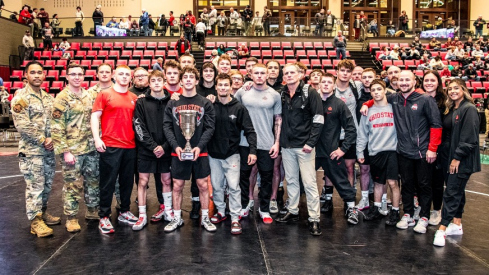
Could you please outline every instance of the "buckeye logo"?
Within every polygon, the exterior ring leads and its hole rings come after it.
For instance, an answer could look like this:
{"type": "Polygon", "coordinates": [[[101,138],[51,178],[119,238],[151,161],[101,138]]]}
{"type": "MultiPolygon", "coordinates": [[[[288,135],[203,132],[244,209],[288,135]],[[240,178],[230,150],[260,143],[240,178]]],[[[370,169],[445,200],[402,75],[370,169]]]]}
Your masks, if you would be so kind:
{"type": "Polygon", "coordinates": [[[413,110],[417,110],[418,108],[417,104],[412,104],[414,105],[410,108],[413,110]]]}

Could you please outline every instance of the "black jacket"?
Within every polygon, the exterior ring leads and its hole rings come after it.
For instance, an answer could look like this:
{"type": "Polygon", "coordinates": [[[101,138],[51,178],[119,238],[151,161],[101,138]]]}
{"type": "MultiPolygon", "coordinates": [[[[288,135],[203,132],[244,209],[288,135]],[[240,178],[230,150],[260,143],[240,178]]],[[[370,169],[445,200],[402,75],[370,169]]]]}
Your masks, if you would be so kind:
{"type": "Polygon", "coordinates": [[[104,16],[102,11],[99,11],[95,10],[92,15],[92,20],[93,18],[94,23],[101,23],[99,24],[103,23],[104,19],[103,16],[104,16]]]}
{"type": "Polygon", "coordinates": [[[253,11],[250,9],[244,9],[243,14],[243,20],[248,22],[252,20],[253,18],[253,11]],[[249,18],[245,17],[248,16],[249,16],[249,18]]]}
{"type": "MultiPolygon", "coordinates": [[[[392,105],[396,127],[397,135],[398,139],[397,152],[407,158],[416,159],[425,158],[428,149],[435,153],[441,142],[442,126],[439,110],[435,101],[431,97],[420,90],[416,90],[410,94],[408,98],[404,98],[403,93],[395,93],[387,96],[387,100],[392,105]]],[[[366,103],[369,107],[373,105],[373,100],[366,103]]]]}
{"type": "MultiPolygon", "coordinates": [[[[453,158],[461,161],[458,169],[458,174],[470,174],[481,171],[480,153],[479,146],[479,128],[480,124],[478,112],[475,106],[464,99],[457,110],[451,109],[450,112],[453,112],[452,119],[452,124],[448,162],[448,166],[453,158]]],[[[449,171],[449,167],[445,168],[449,171]]]]}
{"type": "MultiPolygon", "coordinates": [[[[211,94],[215,96],[217,96],[217,90],[216,92],[215,81],[212,87],[208,88],[204,86],[203,69],[203,65],[200,70],[200,77],[198,85],[196,85],[196,90],[198,94],[204,97],[206,97],[211,94]]],[[[214,76],[218,76],[218,72],[214,65],[213,67],[214,71],[214,76]]],[[[212,63],[210,62],[204,62],[204,64],[207,63],[212,63]]]]}
{"type": "Polygon", "coordinates": [[[181,95],[178,101],[170,100],[167,105],[165,112],[163,125],[164,133],[173,151],[178,147],[185,148],[186,141],[179,126],[180,118],[179,112],[185,110],[193,110],[197,111],[197,119],[195,131],[190,141],[191,147],[200,147],[201,155],[206,156],[201,153],[207,153],[207,144],[210,140],[215,130],[215,118],[213,105],[209,100],[197,94],[192,97],[186,97],[181,95]]]}
{"type": "MultiPolygon", "coordinates": [[[[182,40],[180,39],[178,39],[175,46],[175,50],[176,50],[178,54],[181,54],[182,53],[181,48],[182,40]]],[[[184,49],[183,53],[184,52],[190,48],[190,44],[188,40],[186,39],[184,39],[184,49]]]]}
{"type": "Polygon", "coordinates": [[[235,154],[237,154],[241,137],[240,133],[243,130],[248,142],[250,150],[250,154],[256,154],[257,140],[257,136],[247,109],[236,99],[234,97],[229,103],[224,105],[218,100],[214,103],[215,119],[215,132],[208,144],[208,150],[209,154],[212,158],[225,159],[235,154]]]}
{"type": "Polygon", "coordinates": [[[141,88],[138,88],[134,86],[133,86],[128,90],[137,96],[140,96],[142,94],[146,94],[149,90],[150,92],[150,90],[149,86],[141,88]]]}
{"type": "Polygon", "coordinates": [[[321,104],[321,99],[318,92],[308,84],[307,94],[303,90],[305,83],[301,81],[294,95],[291,99],[290,94],[287,86],[284,86],[281,93],[282,101],[282,124],[280,136],[280,146],[284,148],[301,148],[306,144],[312,148],[315,147],[322,129],[324,123],[324,119],[321,104]]]}
{"type": "Polygon", "coordinates": [[[136,103],[133,120],[133,123],[135,131],[138,156],[138,159],[151,160],[158,160],[152,151],[159,145],[163,147],[165,154],[159,159],[167,158],[171,158],[171,148],[163,132],[163,120],[166,106],[170,99],[170,94],[165,91],[165,96],[161,99],[154,98],[149,90],[143,98],[139,98],[136,103]]]}
{"type": "Polygon", "coordinates": [[[155,28],[155,21],[154,23],[153,19],[149,19],[149,21],[148,28],[154,30],[155,28]]]}
{"type": "Polygon", "coordinates": [[[283,67],[279,66],[279,73],[277,78],[274,84],[272,85],[269,84],[268,79],[267,81],[267,85],[275,90],[280,93],[284,86],[283,81],[283,73],[282,68],[283,67]]]}
{"type": "Polygon", "coordinates": [[[333,94],[322,102],[322,110],[324,117],[324,125],[320,134],[320,137],[316,147],[316,157],[329,157],[331,153],[339,147],[341,128],[345,129],[345,137],[340,149],[345,153],[355,144],[357,136],[356,128],[353,117],[347,106],[343,101],[333,94]]]}

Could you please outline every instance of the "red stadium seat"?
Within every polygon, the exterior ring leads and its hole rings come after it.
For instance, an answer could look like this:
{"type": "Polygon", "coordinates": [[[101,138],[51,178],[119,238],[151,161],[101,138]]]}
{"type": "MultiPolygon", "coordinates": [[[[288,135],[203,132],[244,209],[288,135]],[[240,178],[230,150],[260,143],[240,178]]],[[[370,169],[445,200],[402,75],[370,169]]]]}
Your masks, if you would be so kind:
{"type": "Polygon", "coordinates": [[[282,46],[282,50],[292,50],[292,47],[290,42],[282,42],[281,45],[282,46]]]}
{"type": "Polygon", "coordinates": [[[42,60],[50,60],[52,55],[52,52],[50,51],[43,51],[40,58],[42,60]]]}
{"type": "Polygon", "coordinates": [[[315,50],[307,50],[307,58],[310,59],[314,59],[318,58],[317,54],[315,50]]]}
{"type": "Polygon", "coordinates": [[[78,51],[77,50],[76,56],[75,54],[74,59],[81,60],[85,59],[87,54],[87,52],[82,50],[78,51]]]}
{"type": "Polygon", "coordinates": [[[313,47],[314,45],[314,49],[317,51],[318,50],[323,50],[324,48],[323,43],[321,42],[314,42],[313,47]]]}
{"type": "MultiPolygon", "coordinates": [[[[156,57],[154,58],[158,58],[160,57],[165,58],[166,54],[165,50],[156,50],[154,56],[156,57]]],[[[209,54],[208,56],[210,56],[210,52],[209,54]]],[[[207,56],[207,55],[206,53],[205,56],[207,56]]]]}
{"type": "Polygon", "coordinates": [[[321,59],[326,59],[328,58],[327,53],[327,51],[325,50],[318,50],[317,53],[318,58],[321,59]]]}
{"type": "Polygon", "coordinates": [[[41,54],[43,54],[39,51],[34,51],[33,56],[34,60],[40,60],[41,58],[41,54]]]}
{"type": "MultiPolygon", "coordinates": [[[[283,50],[278,49],[280,50],[273,50],[273,58],[276,59],[280,59],[284,57],[284,55],[282,51],[283,50]]],[[[272,43],[272,48],[273,46],[273,41],[272,43]]]]}
{"type": "Polygon", "coordinates": [[[136,48],[134,49],[139,50],[145,50],[146,48],[146,42],[137,42],[136,44],[136,48]]]}
{"type": "Polygon", "coordinates": [[[124,42],[114,42],[113,50],[122,51],[124,47],[124,42]]]}
{"type": "Polygon", "coordinates": [[[70,49],[76,51],[80,50],[80,43],[78,42],[72,42],[70,46],[71,46],[70,49]]]}
{"type": "Polygon", "coordinates": [[[103,50],[107,50],[109,51],[113,49],[114,44],[111,42],[104,42],[102,48],[103,50]]]}
{"type": "Polygon", "coordinates": [[[110,50],[107,58],[110,59],[116,60],[120,58],[120,52],[117,50],[111,50],[111,52],[110,50]]]}
{"type": "Polygon", "coordinates": [[[64,82],[62,81],[53,81],[50,88],[50,92],[53,93],[59,93],[64,87],[64,82]]]}
{"type": "Polygon", "coordinates": [[[303,50],[304,48],[302,44],[302,42],[294,42],[293,45],[293,49],[294,51],[303,50]]]}
{"type": "Polygon", "coordinates": [[[143,51],[141,50],[134,50],[132,55],[132,59],[141,59],[143,56],[143,51]]]}
{"type": "MultiPolygon", "coordinates": [[[[96,69],[104,62],[101,60],[94,60],[90,62],[92,63],[91,64],[90,69],[96,69]]],[[[114,60],[106,60],[106,62],[112,61],[114,60]]]]}
{"type": "Polygon", "coordinates": [[[47,93],[49,93],[49,82],[45,81],[41,84],[41,89],[45,91],[47,93]]]}
{"type": "Polygon", "coordinates": [[[96,58],[97,59],[101,60],[105,60],[109,55],[109,51],[104,50],[100,50],[97,55],[96,58]]]}
{"type": "Polygon", "coordinates": [[[215,47],[215,42],[206,42],[205,47],[206,50],[211,50],[215,49],[216,45],[215,47]]]}
{"type": "Polygon", "coordinates": [[[147,42],[146,49],[147,50],[154,50],[152,51],[156,50],[157,46],[157,42],[147,42]]]}
{"type": "Polygon", "coordinates": [[[321,61],[318,59],[312,59],[311,62],[311,68],[314,69],[322,69],[321,61]]]}
{"type": "Polygon", "coordinates": [[[271,49],[274,50],[281,50],[282,48],[280,42],[271,42],[271,49]]]}
{"type": "Polygon", "coordinates": [[[91,68],[91,60],[81,60],[81,61],[80,65],[86,70],[92,69],[91,68]]]}
{"type": "Polygon", "coordinates": [[[44,69],[50,70],[54,70],[54,68],[56,61],[54,60],[46,60],[45,64],[43,66],[44,69]]]}
{"type": "Polygon", "coordinates": [[[260,49],[263,50],[270,50],[270,42],[260,42],[260,49]]]}
{"type": "Polygon", "coordinates": [[[322,59],[321,63],[322,65],[324,70],[329,69],[333,69],[333,67],[332,63],[330,59],[322,59]]]}
{"type": "Polygon", "coordinates": [[[293,50],[284,50],[284,55],[285,59],[292,59],[296,60],[296,57],[293,50]]]}
{"type": "Polygon", "coordinates": [[[84,89],[88,89],[90,85],[88,84],[91,82],[87,81],[83,81],[81,85],[84,89]]]}
{"type": "Polygon", "coordinates": [[[135,69],[135,68],[139,67],[139,60],[135,59],[131,60],[129,60],[128,65],[131,69],[135,69]]]}
{"type": "Polygon", "coordinates": [[[86,51],[92,50],[92,43],[88,42],[83,42],[83,43],[80,49],[86,51]]]}
{"type": "Polygon", "coordinates": [[[22,70],[13,70],[11,77],[10,75],[10,80],[13,81],[21,81],[23,78],[23,74],[24,74],[22,70]]]}
{"type": "Polygon", "coordinates": [[[307,58],[307,55],[305,50],[298,50],[297,49],[296,54],[297,59],[302,59],[307,58]]]}
{"type": "Polygon", "coordinates": [[[324,42],[324,45],[323,46],[325,50],[333,50],[334,48],[332,42],[324,42]]]}
{"type": "Polygon", "coordinates": [[[155,63],[151,63],[152,61],[148,59],[142,59],[141,61],[140,59],[140,63],[139,66],[146,69],[147,70],[151,69],[152,67],[152,65],[150,65],[155,63]]]}
{"type": "Polygon", "coordinates": [[[127,67],[128,63],[128,60],[119,59],[119,61],[118,59],[115,67],[121,66],[122,65],[126,65],[127,67]]]}
{"type": "Polygon", "coordinates": [[[312,50],[314,49],[313,42],[304,42],[304,50],[312,50]]]}
{"type": "Polygon", "coordinates": [[[61,51],[54,51],[52,54],[52,55],[51,59],[54,60],[58,60],[62,58],[63,54],[63,52],[61,51]]]}
{"type": "Polygon", "coordinates": [[[131,50],[131,51],[135,49],[136,45],[136,43],[134,42],[126,42],[126,44],[124,48],[126,50],[131,50]]]}
{"type": "Polygon", "coordinates": [[[101,50],[103,45],[103,43],[101,42],[94,42],[92,45],[92,50],[101,50]]]}
{"type": "MultiPolygon", "coordinates": [[[[237,49],[238,46],[236,42],[227,42],[227,48],[237,49]]],[[[241,43],[247,44],[244,42],[240,42],[239,46],[240,45],[243,44],[241,43]]]]}
{"type": "Polygon", "coordinates": [[[85,80],[86,80],[89,81],[87,80],[93,81],[91,80],[96,80],[96,70],[86,70],[85,75],[85,80]]]}
{"type": "Polygon", "coordinates": [[[95,59],[96,59],[96,58],[98,54],[98,52],[94,50],[90,50],[92,51],[88,51],[85,57],[87,59],[91,59],[89,60],[95,59]]]}
{"type": "Polygon", "coordinates": [[[10,93],[10,90],[12,86],[12,83],[8,81],[4,81],[4,85],[3,85],[6,91],[10,93]]]}
{"type": "Polygon", "coordinates": [[[262,50],[262,58],[270,58],[268,59],[272,58],[272,51],[270,50],[262,50]]]}
{"type": "Polygon", "coordinates": [[[121,59],[131,59],[132,57],[132,51],[128,50],[123,50],[120,56],[121,59]]]}
{"type": "Polygon", "coordinates": [[[49,70],[47,73],[46,78],[45,76],[46,81],[52,82],[53,81],[57,81],[59,77],[59,71],[57,70],[49,70]]]}
{"type": "Polygon", "coordinates": [[[150,59],[150,60],[154,58],[155,54],[155,51],[153,50],[145,50],[143,54],[143,58],[146,59],[150,59]]]}

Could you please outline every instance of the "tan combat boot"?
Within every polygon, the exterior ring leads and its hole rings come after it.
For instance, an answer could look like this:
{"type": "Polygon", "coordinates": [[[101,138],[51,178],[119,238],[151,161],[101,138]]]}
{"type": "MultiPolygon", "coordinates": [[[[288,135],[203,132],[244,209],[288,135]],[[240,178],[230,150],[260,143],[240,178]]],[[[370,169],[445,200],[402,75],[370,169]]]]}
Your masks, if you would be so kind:
{"type": "Polygon", "coordinates": [[[98,208],[96,207],[88,207],[85,215],[85,219],[90,220],[99,220],[100,218],[98,214],[98,208]]]}
{"type": "Polygon", "coordinates": [[[36,237],[47,237],[53,234],[53,230],[46,225],[42,218],[42,214],[40,213],[39,212],[31,223],[31,234],[34,234],[38,236],[36,237]]]}
{"type": "Polygon", "coordinates": [[[81,228],[78,222],[78,219],[77,219],[73,217],[68,217],[67,221],[66,222],[66,228],[68,232],[73,233],[79,232],[81,229],[81,228]]]}
{"type": "Polygon", "coordinates": [[[43,212],[42,217],[42,218],[46,224],[47,225],[57,225],[61,223],[61,218],[59,217],[55,217],[46,212],[43,212]]]}

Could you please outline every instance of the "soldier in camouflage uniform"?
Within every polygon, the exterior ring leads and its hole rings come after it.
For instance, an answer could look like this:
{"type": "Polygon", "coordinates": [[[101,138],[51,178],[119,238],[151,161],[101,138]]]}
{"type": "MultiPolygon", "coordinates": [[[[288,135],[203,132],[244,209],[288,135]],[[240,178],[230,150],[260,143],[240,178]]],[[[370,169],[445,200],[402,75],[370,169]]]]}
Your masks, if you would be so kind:
{"type": "Polygon", "coordinates": [[[99,157],[98,153],[95,149],[93,138],[90,126],[90,120],[93,103],[95,99],[94,94],[91,94],[81,87],[82,82],[84,78],[84,70],[80,65],[74,64],[67,67],[67,76],[68,84],[57,96],[53,104],[51,126],[52,137],[54,144],[54,151],[56,155],[60,155],[63,173],[64,183],[63,192],[64,214],[68,216],[66,223],[67,232],[76,232],[80,231],[80,226],[76,217],[79,207],[80,194],[84,190],[85,198],[85,202],[87,206],[86,219],[99,219],[98,215],[99,193],[99,157]]]}
{"type": "Polygon", "coordinates": [[[38,62],[33,61],[26,66],[25,74],[28,84],[22,89],[18,90],[12,101],[12,112],[15,126],[21,137],[19,143],[19,168],[24,177],[26,184],[26,211],[28,219],[31,220],[31,233],[35,234],[39,237],[46,237],[53,234],[53,230],[46,225],[60,224],[60,218],[52,216],[46,213],[47,204],[55,172],[55,158],[51,136],[50,120],[54,98],[41,89],[41,85],[45,77],[42,65],[38,62]]]}

